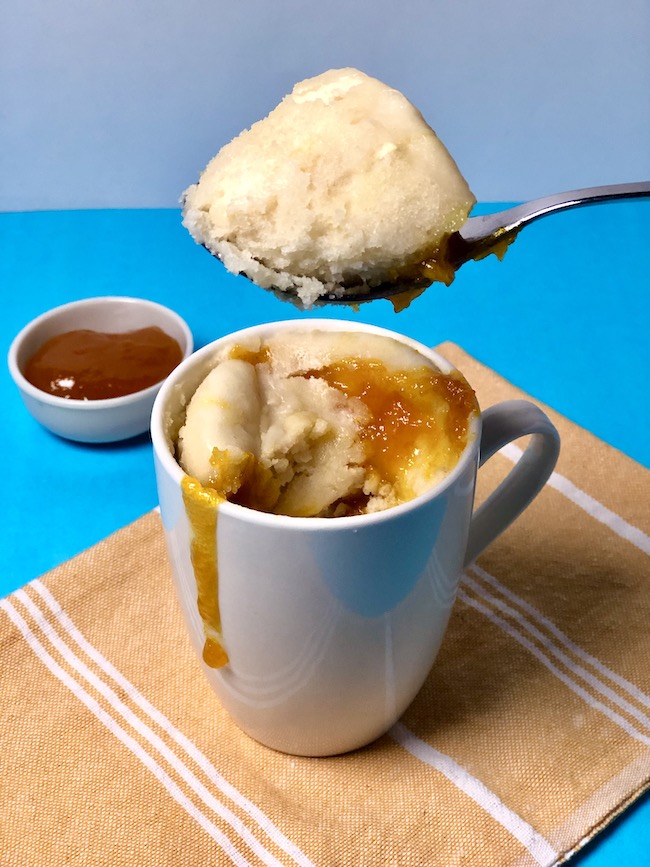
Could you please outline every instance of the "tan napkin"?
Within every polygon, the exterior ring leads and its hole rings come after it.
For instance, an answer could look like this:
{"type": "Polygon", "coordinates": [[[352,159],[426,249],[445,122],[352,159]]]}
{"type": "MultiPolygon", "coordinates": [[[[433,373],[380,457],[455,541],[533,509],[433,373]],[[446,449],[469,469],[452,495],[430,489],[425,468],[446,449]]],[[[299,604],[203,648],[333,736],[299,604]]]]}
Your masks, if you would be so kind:
{"type": "MultiPolygon", "coordinates": [[[[255,744],[232,724],[206,683],[190,649],[172,591],[158,514],[149,514],[0,603],[0,865],[289,865],[407,867],[550,865],[563,861],[649,786],[650,776],[650,601],[647,471],[550,411],[564,439],[557,472],[536,502],[466,574],[442,650],[422,693],[393,730],[369,748],[341,757],[313,760],[282,755],[255,744]]],[[[448,343],[441,350],[467,374],[484,406],[521,393],[448,343]]],[[[512,446],[481,469],[479,498],[511,467],[518,448],[512,446]]]]}

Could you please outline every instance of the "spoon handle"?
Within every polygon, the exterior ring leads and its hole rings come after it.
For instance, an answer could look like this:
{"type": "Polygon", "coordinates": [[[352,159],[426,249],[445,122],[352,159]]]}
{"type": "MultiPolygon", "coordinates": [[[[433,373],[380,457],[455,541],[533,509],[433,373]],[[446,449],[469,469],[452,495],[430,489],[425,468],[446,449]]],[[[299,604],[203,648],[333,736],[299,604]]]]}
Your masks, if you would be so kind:
{"type": "Polygon", "coordinates": [[[496,213],[469,218],[456,236],[458,243],[454,244],[453,257],[458,264],[488,254],[496,244],[507,245],[524,226],[543,216],[561,210],[618,199],[626,198],[650,196],[650,181],[592,187],[559,193],[531,201],[496,213]]]}

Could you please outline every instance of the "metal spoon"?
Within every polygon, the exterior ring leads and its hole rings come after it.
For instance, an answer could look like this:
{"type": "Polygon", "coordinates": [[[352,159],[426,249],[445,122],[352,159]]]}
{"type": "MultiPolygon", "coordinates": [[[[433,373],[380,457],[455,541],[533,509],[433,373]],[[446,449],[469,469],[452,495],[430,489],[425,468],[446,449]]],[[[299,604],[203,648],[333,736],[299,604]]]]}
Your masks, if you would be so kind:
{"type": "MultiPolygon", "coordinates": [[[[468,261],[482,258],[493,252],[501,256],[523,227],[545,215],[561,210],[618,199],[650,196],[650,181],[594,187],[574,190],[534,200],[493,214],[470,217],[461,229],[449,237],[445,258],[455,271],[468,261]]],[[[358,293],[347,293],[341,297],[324,295],[316,301],[316,305],[329,304],[358,304],[382,298],[387,298],[404,293],[420,293],[430,282],[416,281],[385,283],[358,293]]],[[[295,292],[290,291],[277,291],[278,296],[296,300],[295,292]]]]}

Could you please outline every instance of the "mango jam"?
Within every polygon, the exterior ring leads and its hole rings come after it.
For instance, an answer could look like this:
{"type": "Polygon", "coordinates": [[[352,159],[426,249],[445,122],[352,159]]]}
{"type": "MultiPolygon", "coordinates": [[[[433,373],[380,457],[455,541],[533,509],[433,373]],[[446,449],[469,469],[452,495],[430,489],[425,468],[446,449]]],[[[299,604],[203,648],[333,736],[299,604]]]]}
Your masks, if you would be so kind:
{"type": "Polygon", "coordinates": [[[447,472],[455,465],[467,442],[470,420],[477,407],[474,391],[458,373],[444,374],[426,365],[406,370],[390,371],[382,361],[373,359],[347,358],[306,374],[324,380],[347,395],[362,400],[370,412],[370,420],[360,428],[360,438],[364,448],[366,469],[379,475],[381,481],[396,486],[401,501],[412,498],[415,494],[409,481],[409,475],[414,466],[428,467],[435,471],[447,472]]]}
{"type": "Polygon", "coordinates": [[[228,663],[228,656],[223,645],[218,589],[217,523],[218,509],[225,497],[213,489],[203,486],[199,481],[188,476],[184,476],[181,483],[182,495],[192,535],[190,553],[197,589],[197,603],[198,611],[204,626],[205,640],[203,651],[203,660],[209,667],[218,668],[228,663]]]}
{"type": "Polygon", "coordinates": [[[72,330],[55,336],[46,341],[27,362],[24,372],[25,378],[38,389],[53,395],[75,400],[98,400],[118,397],[137,392],[162,381],[182,360],[182,351],[179,343],[158,327],[149,327],[121,333],[108,333],[87,329],[72,330]]]}

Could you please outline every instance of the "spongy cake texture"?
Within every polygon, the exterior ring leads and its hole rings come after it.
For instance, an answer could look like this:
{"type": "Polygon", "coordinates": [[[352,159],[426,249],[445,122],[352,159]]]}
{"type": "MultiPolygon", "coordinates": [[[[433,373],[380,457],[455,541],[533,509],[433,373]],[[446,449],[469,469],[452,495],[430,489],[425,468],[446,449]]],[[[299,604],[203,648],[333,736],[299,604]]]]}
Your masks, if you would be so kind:
{"type": "MultiPolygon", "coordinates": [[[[178,459],[185,472],[224,496],[265,511],[301,517],[330,517],[371,512],[395,506],[424,492],[453,468],[465,441],[458,443],[447,422],[450,409],[445,392],[427,393],[425,379],[445,376],[415,349],[384,336],[349,332],[283,332],[260,344],[259,340],[224,349],[213,359],[213,366],[191,397],[178,438],[178,459]],[[382,441],[380,462],[372,460],[367,446],[370,428],[385,430],[398,418],[394,443],[382,441]],[[423,395],[424,411],[436,434],[408,416],[412,411],[409,395],[423,395]],[[354,392],[354,380],[363,382],[357,396],[354,392]],[[377,397],[386,415],[379,418],[377,397]],[[374,404],[371,395],[373,378],[376,384],[374,404]]],[[[475,407],[470,387],[449,375],[453,391],[467,390],[464,423],[475,407]]]]}
{"type": "Polygon", "coordinates": [[[425,259],[434,258],[447,236],[462,226],[476,200],[451,156],[415,107],[399,92],[355,69],[332,70],[298,84],[270,114],[222,148],[210,162],[197,183],[184,192],[183,222],[195,239],[220,258],[231,272],[243,272],[261,287],[295,291],[307,307],[323,294],[344,295],[347,287],[366,287],[394,281],[404,270],[425,259]]]}

